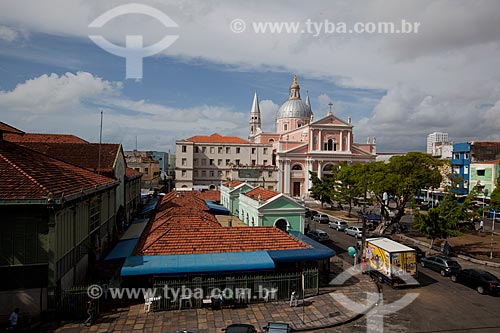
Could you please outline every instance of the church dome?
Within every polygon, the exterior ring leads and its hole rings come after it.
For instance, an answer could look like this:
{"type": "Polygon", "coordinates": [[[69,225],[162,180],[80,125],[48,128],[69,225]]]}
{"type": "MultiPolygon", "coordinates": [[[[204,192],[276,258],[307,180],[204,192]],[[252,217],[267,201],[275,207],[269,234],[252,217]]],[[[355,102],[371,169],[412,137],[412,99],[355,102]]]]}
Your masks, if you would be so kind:
{"type": "Polygon", "coordinates": [[[295,74],[293,83],[290,88],[290,94],[289,98],[286,102],[281,105],[277,112],[276,119],[288,118],[305,118],[310,119],[312,113],[311,108],[309,103],[302,101],[300,94],[300,88],[297,82],[295,74]]]}

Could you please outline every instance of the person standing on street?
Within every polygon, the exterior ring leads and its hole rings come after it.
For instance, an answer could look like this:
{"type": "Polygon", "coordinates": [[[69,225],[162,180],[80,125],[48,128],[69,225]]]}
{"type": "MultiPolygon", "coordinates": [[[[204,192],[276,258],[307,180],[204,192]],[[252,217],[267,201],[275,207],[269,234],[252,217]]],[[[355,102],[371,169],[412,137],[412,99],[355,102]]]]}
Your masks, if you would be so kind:
{"type": "Polygon", "coordinates": [[[446,240],[443,247],[443,251],[447,257],[448,256],[449,256],[450,251],[450,247],[448,242],[446,240]]]}
{"type": "Polygon", "coordinates": [[[18,330],[18,321],[20,308],[16,308],[15,309],[11,314],[9,318],[9,322],[11,331],[13,332],[17,332],[18,330]]]}
{"type": "Polygon", "coordinates": [[[479,231],[482,232],[484,231],[484,223],[482,219],[480,222],[479,231]]]}

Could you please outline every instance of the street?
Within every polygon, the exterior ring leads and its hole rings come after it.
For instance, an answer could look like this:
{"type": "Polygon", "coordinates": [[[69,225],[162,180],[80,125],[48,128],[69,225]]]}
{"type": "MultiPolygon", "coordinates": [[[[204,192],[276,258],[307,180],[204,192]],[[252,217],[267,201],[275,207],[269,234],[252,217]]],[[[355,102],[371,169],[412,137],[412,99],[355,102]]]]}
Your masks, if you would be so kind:
{"type": "MultiPolygon", "coordinates": [[[[419,266],[419,281],[422,287],[409,289],[394,289],[387,285],[382,285],[384,303],[391,303],[399,299],[407,293],[419,293],[417,299],[407,307],[395,313],[384,317],[384,331],[389,332],[455,332],[459,331],[478,332],[500,332],[500,296],[480,295],[474,290],[451,281],[450,277],[443,277],[437,272],[419,266]]],[[[338,251],[337,255],[349,262],[353,262],[353,259],[347,256],[347,247],[355,245],[357,241],[354,237],[348,236],[341,232],[331,229],[325,224],[316,224],[316,228],[326,231],[329,235],[332,241],[324,244],[338,251]]],[[[366,332],[366,319],[361,319],[335,330],[337,332],[366,332]]],[[[467,261],[458,260],[463,268],[477,268],[487,270],[500,277],[500,269],[474,264],[467,261]]],[[[318,331],[321,332],[332,332],[334,329],[318,331]]],[[[361,225],[357,223],[349,223],[349,225],[361,225]]]]}

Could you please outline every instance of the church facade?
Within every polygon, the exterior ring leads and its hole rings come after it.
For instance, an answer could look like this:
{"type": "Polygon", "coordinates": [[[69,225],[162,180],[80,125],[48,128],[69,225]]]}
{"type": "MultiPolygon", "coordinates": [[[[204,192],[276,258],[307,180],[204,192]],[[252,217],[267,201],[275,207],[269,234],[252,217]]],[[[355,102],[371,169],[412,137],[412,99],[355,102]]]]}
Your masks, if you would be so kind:
{"type": "Polygon", "coordinates": [[[288,100],[281,105],[276,114],[276,132],[263,132],[261,128],[261,118],[258,97],[255,93],[250,115],[249,128],[249,141],[256,143],[272,143],[278,172],[277,191],[294,197],[305,198],[309,196],[309,189],[313,186],[309,176],[310,171],[317,173],[319,178],[329,174],[334,166],[342,162],[353,163],[367,163],[375,161],[376,155],[376,144],[375,137],[368,139],[366,144],[354,143],[353,127],[350,117],[345,121],[335,116],[332,111],[332,106],[330,102],[330,110],[325,117],[315,120],[312,110],[309,95],[304,102],[300,94],[300,88],[295,75],[291,87],[288,100]]]}

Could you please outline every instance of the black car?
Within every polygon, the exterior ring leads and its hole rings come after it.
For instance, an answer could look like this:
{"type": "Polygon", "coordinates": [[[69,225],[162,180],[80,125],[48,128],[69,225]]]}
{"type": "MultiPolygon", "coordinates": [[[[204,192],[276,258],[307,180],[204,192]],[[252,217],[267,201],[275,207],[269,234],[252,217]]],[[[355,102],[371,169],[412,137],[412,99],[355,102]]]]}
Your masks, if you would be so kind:
{"type": "Polygon", "coordinates": [[[426,257],[425,252],[418,247],[418,246],[411,244],[404,244],[407,246],[415,250],[416,254],[416,256],[417,262],[421,262],[421,259],[425,257],[426,257]]]}
{"type": "Polygon", "coordinates": [[[451,275],[456,274],[461,270],[460,264],[456,261],[449,257],[443,256],[432,256],[430,257],[426,257],[422,258],[420,262],[422,267],[426,267],[439,272],[443,276],[451,275]]]}
{"type": "Polygon", "coordinates": [[[221,330],[227,333],[257,333],[257,332],[256,328],[252,325],[248,324],[232,324],[221,330]]]}
{"type": "Polygon", "coordinates": [[[498,294],[500,293],[500,279],[495,276],[489,272],[483,270],[475,269],[465,269],[451,276],[452,281],[461,283],[471,288],[476,289],[478,293],[483,294],[485,293],[498,294]]]}

